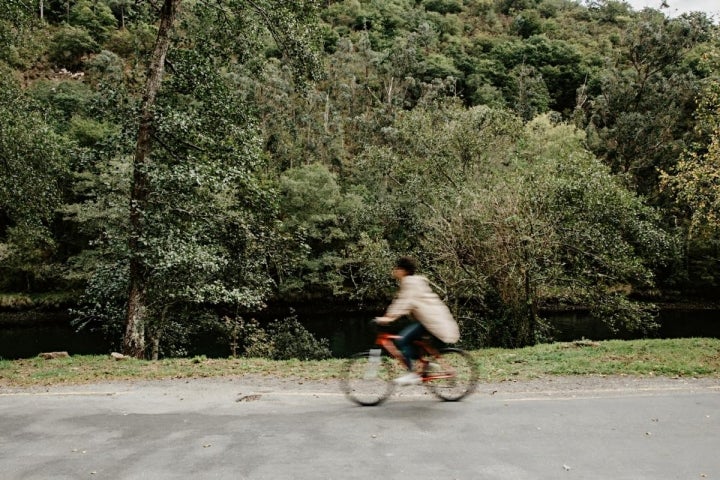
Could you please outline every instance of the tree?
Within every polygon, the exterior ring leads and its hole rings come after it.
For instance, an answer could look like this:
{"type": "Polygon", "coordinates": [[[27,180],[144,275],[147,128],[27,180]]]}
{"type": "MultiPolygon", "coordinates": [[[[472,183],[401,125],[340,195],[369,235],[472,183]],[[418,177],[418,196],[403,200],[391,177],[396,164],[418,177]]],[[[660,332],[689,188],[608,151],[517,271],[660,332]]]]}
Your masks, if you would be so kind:
{"type": "Polygon", "coordinates": [[[496,85],[505,89],[509,104],[523,104],[522,95],[527,88],[508,88],[509,84],[528,83],[543,84],[546,108],[540,109],[539,113],[543,113],[548,107],[565,114],[569,113],[575,106],[575,91],[581,84],[588,73],[584,60],[575,47],[563,40],[550,40],[543,36],[535,35],[524,41],[513,41],[497,43],[491,51],[491,57],[504,65],[506,69],[491,73],[496,77],[496,85]]]}
{"type": "Polygon", "coordinates": [[[540,306],[555,302],[587,305],[592,313],[613,328],[621,327],[646,332],[652,328],[652,307],[630,302],[626,292],[653,286],[653,271],[672,253],[673,241],[659,226],[659,217],[613,179],[607,170],[582,148],[582,136],[566,125],[552,125],[546,117],[540,117],[528,125],[517,147],[518,161],[508,159],[510,168],[483,188],[470,189],[457,208],[447,218],[450,228],[437,221],[432,237],[441,245],[453,245],[458,257],[453,263],[471,265],[480,278],[487,278],[489,299],[496,295],[503,305],[500,315],[504,323],[495,322],[495,331],[488,332],[494,342],[515,345],[531,344],[548,334],[539,316],[540,306]]]}
{"type": "Polygon", "coordinates": [[[672,174],[665,172],[663,176],[663,186],[671,187],[677,195],[678,201],[691,209],[690,224],[688,231],[690,237],[714,236],[720,233],[720,83],[716,80],[720,74],[720,52],[709,52],[705,62],[711,66],[713,74],[705,81],[698,97],[698,107],[696,114],[698,122],[696,127],[704,141],[687,150],[676,166],[672,174]]]}
{"type": "Polygon", "coordinates": [[[25,284],[21,288],[31,290],[35,281],[44,278],[43,265],[50,264],[56,243],[51,231],[54,212],[61,202],[62,185],[68,174],[68,156],[70,144],[66,139],[55,133],[45,121],[42,109],[31,100],[13,80],[9,70],[0,66],[0,259],[7,279],[25,277],[25,284]]]}
{"type": "Polygon", "coordinates": [[[687,128],[692,122],[692,112],[696,109],[695,96],[700,78],[687,59],[692,50],[708,40],[713,26],[703,13],[687,14],[671,20],[658,11],[646,10],[637,15],[622,39],[621,55],[616,65],[609,67],[602,75],[590,103],[587,131],[591,148],[611,167],[612,171],[626,178],[627,183],[639,193],[648,197],[656,204],[663,203],[659,193],[659,171],[671,169],[684,149],[692,142],[692,132],[687,128]]]}
{"type": "Polygon", "coordinates": [[[283,173],[280,180],[280,234],[287,237],[288,244],[283,255],[276,260],[279,288],[282,296],[293,295],[302,299],[331,295],[336,298],[347,298],[354,289],[347,286],[345,276],[355,265],[354,258],[348,254],[362,239],[362,233],[371,230],[370,221],[366,214],[367,208],[360,193],[343,192],[334,175],[323,165],[316,164],[292,168],[283,173]]]}
{"type": "MultiPolygon", "coordinates": [[[[180,173],[181,179],[192,178],[191,159],[204,153],[203,145],[194,145],[177,134],[186,125],[203,127],[202,138],[206,137],[214,126],[210,119],[216,120],[217,111],[194,108],[192,103],[174,103],[183,97],[194,96],[205,106],[223,107],[203,97],[218,92],[212,88],[204,88],[204,84],[214,85],[221,65],[213,63],[219,58],[229,58],[232,53],[246,62],[257,59],[255,50],[260,44],[261,36],[256,27],[262,25],[269,29],[280,52],[295,60],[292,64],[298,79],[313,71],[316,62],[308,47],[313,39],[302,24],[314,11],[314,2],[257,2],[227,1],[213,5],[197,4],[190,6],[186,25],[194,37],[179,38],[177,51],[173,51],[178,61],[173,73],[173,102],[159,106],[157,101],[164,73],[165,59],[172,42],[172,31],[180,0],[166,0],[160,13],[157,41],[150,62],[141,106],[130,199],[129,292],[124,351],[132,356],[143,356],[145,348],[145,327],[148,315],[149,295],[162,303],[163,292],[178,291],[178,285],[165,289],[166,281],[175,281],[171,275],[154,276],[163,270],[163,263],[158,263],[168,249],[163,243],[164,237],[150,227],[165,211],[158,188],[170,186],[180,173]],[[154,143],[161,145],[168,162],[163,167],[152,155],[154,143]],[[176,123],[189,113],[191,123],[176,123]],[[169,139],[180,143],[176,145],[162,141],[169,139]],[[169,121],[165,127],[175,127],[162,130],[162,123],[169,121]],[[198,69],[196,62],[208,62],[198,69]],[[251,17],[259,23],[248,22],[251,17]]],[[[222,162],[251,161],[258,156],[248,139],[236,144],[233,138],[215,138],[210,133],[209,155],[214,173],[219,175],[222,162]]],[[[189,234],[186,246],[179,249],[194,252],[189,262],[182,262],[188,267],[208,259],[208,275],[231,279],[221,267],[226,262],[211,241],[208,246],[189,234]]],[[[198,298],[257,306],[262,293],[251,285],[248,290],[227,290],[219,279],[197,293],[198,298]]],[[[240,202],[246,211],[256,207],[257,198],[244,199],[230,200],[240,202]]],[[[238,179],[246,178],[245,189],[253,189],[246,170],[242,168],[237,171],[238,179]]],[[[218,192],[207,192],[214,201],[223,198],[225,188],[221,182],[218,192]]],[[[247,262],[263,262],[256,252],[248,252],[247,262]]],[[[175,231],[171,221],[163,220],[156,225],[175,231]]],[[[241,125],[229,121],[227,128],[236,129],[241,125]]],[[[251,231],[246,230],[244,239],[252,238],[251,231]]],[[[248,224],[239,218],[239,227],[248,224]]],[[[176,212],[173,218],[182,219],[176,212]]],[[[202,212],[188,212],[191,216],[202,212]]],[[[201,274],[200,279],[211,280],[201,274]]],[[[237,115],[230,117],[237,122],[237,115]]]]}
{"type": "Polygon", "coordinates": [[[143,211],[147,208],[150,196],[150,182],[147,171],[149,164],[152,145],[151,138],[153,127],[154,110],[156,97],[161,84],[165,66],[165,60],[170,43],[170,33],[181,0],[165,0],[162,7],[156,44],[149,63],[147,77],[140,112],[140,117],[135,156],[133,163],[133,178],[131,187],[129,219],[130,223],[129,249],[130,255],[129,292],[127,318],[123,347],[124,353],[140,358],[145,354],[145,336],[146,298],[148,278],[147,268],[142,259],[142,245],[144,233],[143,211]]]}
{"type": "Polygon", "coordinates": [[[672,192],[677,203],[679,218],[686,221],[688,269],[690,278],[709,285],[717,284],[718,245],[720,245],[720,85],[718,78],[720,63],[720,55],[716,49],[707,53],[703,61],[711,71],[698,96],[698,108],[695,115],[697,120],[696,131],[700,140],[686,150],[674,168],[663,172],[661,178],[661,187],[672,192]]]}
{"type": "Polygon", "coordinates": [[[104,42],[109,37],[110,31],[116,28],[117,22],[109,6],[103,2],[84,0],[79,0],[71,7],[71,14],[70,18],[71,24],[79,26],[88,31],[97,42],[104,42]]]}
{"type": "Polygon", "coordinates": [[[82,64],[83,59],[86,55],[99,52],[101,47],[92,37],[90,33],[82,27],[78,27],[69,25],[65,25],[57,31],[53,37],[50,52],[50,57],[56,66],[73,70],[77,70],[82,64]]]}
{"type": "Polygon", "coordinates": [[[653,284],[653,273],[674,250],[673,238],[660,228],[658,215],[614,179],[607,169],[583,147],[583,134],[565,124],[555,123],[543,115],[521,128],[519,118],[481,106],[466,111],[456,105],[440,103],[426,109],[418,108],[399,117],[384,148],[369,147],[361,167],[368,191],[377,192],[377,202],[399,212],[400,228],[389,230],[391,217],[386,213],[384,235],[398,251],[413,251],[426,262],[425,269],[446,293],[460,320],[469,341],[518,346],[532,344],[549,335],[539,315],[541,306],[556,302],[588,305],[592,313],[612,326],[647,331],[652,327],[652,308],[629,300],[627,291],[647,289],[653,284]],[[473,319],[478,312],[485,312],[484,332],[473,319]]]}
{"type": "Polygon", "coordinates": [[[533,67],[528,67],[524,65],[516,66],[510,73],[512,80],[509,82],[508,89],[511,93],[507,96],[514,99],[512,106],[514,111],[522,118],[527,121],[531,120],[538,115],[547,112],[550,101],[548,90],[542,76],[537,73],[533,67]]]}
{"type": "Polygon", "coordinates": [[[0,60],[16,67],[26,68],[42,55],[39,38],[36,34],[39,25],[32,6],[23,0],[8,0],[0,3],[0,60]]]}

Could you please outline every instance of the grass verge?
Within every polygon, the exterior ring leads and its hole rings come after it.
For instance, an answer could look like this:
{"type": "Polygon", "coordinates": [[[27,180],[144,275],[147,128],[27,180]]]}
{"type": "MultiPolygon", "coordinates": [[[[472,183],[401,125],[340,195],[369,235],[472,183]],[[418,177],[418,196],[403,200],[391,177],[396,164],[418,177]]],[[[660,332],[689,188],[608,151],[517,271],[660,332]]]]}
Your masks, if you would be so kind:
{"type": "MultiPolygon", "coordinates": [[[[582,375],[618,375],[688,377],[720,377],[720,339],[695,338],[690,339],[583,342],[546,344],[520,349],[485,349],[472,352],[478,362],[482,381],[520,380],[553,376],[582,375]]],[[[340,359],[317,361],[275,361],[253,358],[209,359],[202,357],[150,361],[131,359],[117,361],[107,356],[72,356],[68,358],[47,360],[37,358],[18,360],[0,360],[0,387],[24,387],[116,381],[256,375],[313,380],[331,380],[339,377],[344,361],[340,359]]]]}

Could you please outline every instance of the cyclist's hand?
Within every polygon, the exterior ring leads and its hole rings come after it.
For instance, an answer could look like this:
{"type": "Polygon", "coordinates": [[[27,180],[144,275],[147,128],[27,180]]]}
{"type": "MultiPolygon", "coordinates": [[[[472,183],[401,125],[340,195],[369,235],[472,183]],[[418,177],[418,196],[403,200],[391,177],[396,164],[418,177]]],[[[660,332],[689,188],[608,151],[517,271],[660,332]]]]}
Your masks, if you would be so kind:
{"type": "Polygon", "coordinates": [[[391,318],[385,316],[381,317],[376,317],[373,322],[379,325],[385,325],[389,324],[392,320],[391,318]]]}

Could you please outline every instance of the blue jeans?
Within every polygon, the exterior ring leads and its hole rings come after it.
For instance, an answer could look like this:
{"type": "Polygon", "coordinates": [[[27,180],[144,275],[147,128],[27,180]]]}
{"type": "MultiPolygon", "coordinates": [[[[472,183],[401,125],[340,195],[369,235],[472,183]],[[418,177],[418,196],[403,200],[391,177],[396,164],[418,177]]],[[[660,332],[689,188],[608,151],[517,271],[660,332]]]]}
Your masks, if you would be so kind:
{"type": "Polygon", "coordinates": [[[428,333],[424,326],[418,322],[406,326],[399,334],[402,337],[398,339],[395,342],[404,357],[405,363],[408,370],[412,372],[413,366],[413,360],[418,359],[417,349],[413,342],[419,340],[428,333]]]}

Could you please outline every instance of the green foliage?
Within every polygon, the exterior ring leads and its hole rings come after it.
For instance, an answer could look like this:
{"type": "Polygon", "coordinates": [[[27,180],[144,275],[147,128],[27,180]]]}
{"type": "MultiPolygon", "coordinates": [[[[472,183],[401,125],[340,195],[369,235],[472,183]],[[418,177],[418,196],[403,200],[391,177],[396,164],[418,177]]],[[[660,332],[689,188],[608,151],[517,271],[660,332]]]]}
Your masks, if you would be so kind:
{"type": "MultiPolygon", "coordinates": [[[[274,38],[285,53],[297,56],[304,52],[312,32],[295,24],[304,15],[312,15],[312,5],[296,2],[292,5],[262,2],[249,6],[228,2],[224,5],[195,4],[185,11],[184,24],[168,57],[173,69],[154,108],[153,136],[157,144],[151,161],[134,165],[132,193],[144,188],[148,195],[132,197],[142,217],[139,227],[129,234],[138,235],[138,241],[127,243],[129,217],[120,218],[111,235],[94,225],[95,211],[116,212],[115,189],[107,189],[100,195],[86,196],[67,210],[74,220],[98,236],[97,247],[122,263],[133,258],[139,267],[133,273],[143,285],[143,311],[148,312],[144,327],[153,341],[153,357],[164,351],[179,353],[185,348],[188,336],[194,329],[193,316],[209,319],[204,324],[217,323],[207,311],[207,306],[223,306],[242,311],[261,308],[270,286],[265,259],[273,242],[272,221],[274,214],[273,192],[260,185],[254,171],[258,165],[259,152],[254,129],[242,99],[232,87],[234,76],[225,69],[223,55],[238,55],[243,63],[249,63],[260,57],[255,46],[264,40],[247,16],[232,11],[235,6],[262,19],[275,32],[274,38]],[[249,44],[237,44],[238,35],[251,32],[249,44]]],[[[121,137],[113,124],[73,116],[70,132],[83,146],[94,148],[104,136],[121,137]]],[[[124,82],[122,61],[107,51],[89,63],[98,86],[110,90],[109,84],[124,82]]],[[[103,12],[89,11],[79,3],[71,19],[95,30],[95,36],[102,36],[103,12]]],[[[102,182],[104,162],[84,166],[88,184],[102,182]]],[[[123,147],[102,152],[112,158],[109,165],[119,165],[122,158],[123,147]]],[[[311,58],[306,56],[303,65],[296,64],[297,73],[312,71],[311,58]]],[[[119,101],[128,103],[132,101],[122,89],[111,92],[119,101]]],[[[95,294],[104,295],[108,290],[86,291],[90,298],[95,294]]],[[[122,129],[132,129],[134,124],[126,119],[122,129]]],[[[229,70],[244,68],[235,63],[229,70]]]]}
{"type": "Polygon", "coordinates": [[[127,307],[128,271],[126,262],[111,263],[95,265],[93,274],[86,283],[85,290],[78,303],[77,308],[70,310],[73,317],[72,324],[77,330],[84,329],[101,332],[114,349],[119,349],[124,331],[124,320],[127,307]]]}
{"type": "Polygon", "coordinates": [[[315,27],[317,11],[316,2],[312,0],[302,0],[290,2],[279,0],[260,0],[250,3],[240,0],[227,0],[214,3],[196,2],[180,21],[186,30],[186,35],[204,57],[227,58],[236,58],[240,63],[256,69],[265,59],[260,57],[262,53],[272,56],[276,54],[287,61],[295,81],[302,85],[306,79],[318,77],[320,61],[317,54],[322,43],[319,29],[315,27]]]}
{"type": "Polygon", "coordinates": [[[589,9],[591,14],[601,22],[616,24],[624,24],[624,22],[628,20],[631,15],[631,9],[628,3],[614,0],[599,0],[595,1],[589,2],[589,9]]]}
{"type": "MultiPolygon", "coordinates": [[[[121,335],[127,265],[132,257],[140,259],[147,286],[148,331],[156,355],[187,352],[194,332],[221,330],[218,311],[246,316],[270,300],[352,300],[376,308],[393,288],[388,269],[397,254],[415,254],[453,307],[468,345],[523,345],[548,338],[540,312],[547,305],[583,304],[615,327],[651,331],[652,309],[633,300],[660,287],[705,287],[717,284],[717,92],[717,28],[701,13],[670,19],[652,8],[637,13],[622,1],[570,2],[559,0],[347,0],[332,2],[270,0],[183,2],[172,36],[165,76],[152,112],[152,153],[135,174],[147,176],[148,197],[140,209],[142,233],[133,252],[128,251],[132,163],[147,66],[158,33],[157,12],[150,3],[122,0],[45,1],[44,22],[39,21],[37,3],[0,1],[0,171],[0,257],[3,286],[23,290],[54,287],[63,282],[88,286],[77,312],[78,324],[121,335]],[[564,123],[571,120],[585,135],[564,123]]],[[[258,336],[249,351],[272,343],[271,334],[245,321],[237,338],[258,336]]]]}
{"type": "Polygon", "coordinates": [[[346,251],[358,241],[365,224],[364,214],[366,207],[361,196],[352,192],[343,192],[332,173],[323,165],[309,165],[288,170],[280,178],[281,209],[280,214],[281,232],[295,244],[301,246],[301,250],[290,246],[283,252],[284,258],[279,258],[277,263],[281,292],[292,293],[319,291],[336,295],[347,295],[344,270],[351,267],[346,251]],[[287,257],[289,251],[295,251],[295,255],[287,257]]]}
{"type": "MultiPolygon", "coordinates": [[[[89,81],[98,83],[105,82],[115,84],[122,84],[125,65],[121,58],[116,54],[107,50],[103,50],[84,63],[85,71],[89,81]]],[[[117,44],[113,44],[113,50],[123,52],[123,47],[118,49],[117,44]]]]}
{"type": "Polygon", "coordinates": [[[34,13],[31,7],[27,3],[22,0],[5,0],[0,7],[0,18],[4,21],[12,21],[13,23],[20,24],[29,22],[34,13]]]}
{"type": "Polygon", "coordinates": [[[540,16],[538,12],[534,10],[527,10],[518,14],[514,19],[512,25],[512,31],[523,38],[528,38],[541,33],[543,25],[540,16]]]}
{"type": "Polygon", "coordinates": [[[657,330],[659,326],[655,321],[657,313],[657,308],[651,304],[648,305],[637,302],[632,302],[624,295],[620,293],[614,293],[616,294],[604,295],[591,302],[590,314],[594,317],[602,320],[614,333],[621,329],[626,331],[637,332],[647,335],[657,330]]]}
{"type": "Polygon", "coordinates": [[[258,321],[254,319],[246,320],[241,317],[232,318],[226,315],[223,319],[226,334],[230,342],[231,356],[237,358],[242,351],[244,356],[252,358],[270,358],[272,351],[272,345],[267,333],[260,325],[258,321]]]}
{"type": "Polygon", "coordinates": [[[94,53],[98,53],[101,49],[99,44],[94,40],[89,32],[83,28],[70,25],[63,25],[54,35],[51,41],[49,52],[49,56],[52,62],[58,67],[63,67],[69,70],[77,70],[82,64],[85,56],[94,53]]]}
{"type": "Polygon", "coordinates": [[[535,7],[539,2],[539,0],[500,0],[498,3],[498,7],[500,11],[504,14],[508,15],[535,7]]]}
{"type": "Polygon", "coordinates": [[[69,279],[81,282],[84,287],[84,292],[71,312],[73,325],[79,330],[84,329],[101,332],[114,348],[120,349],[127,307],[128,276],[127,245],[127,219],[129,207],[127,200],[131,172],[128,158],[119,158],[95,164],[93,168],[74,173],[73,194],[76,203],[67,203],[59,209],[67,225],[72,226],[79,241],[87,244],[68,260],[68,270],[64,273],[69,279]]]}
{"type": "Polygon", "coordinates": [[[85,83],[69,79],[60,79],[62,80],[42,81],[35,83],[29,93],[33,98],[47,106],[49,118],[57,121],[57,129],[61,131],[68,128],[67,122],[76,115],[86,113],[92,103],[95,101],[97,94],[85,83]]]}
{"type": "MultiPolygon", "coordinates": [[[[534,36],[525,41],[516,41],[500,43],[494,46],[490,55],[504,65],[509,74],[506,78],[503,71],[491,73],[497,81],[505,84],[506,96],[510,102],[520,103],[526,89],[508,86],[516,85],[524,79],[532,84],[543,85],[540,89],[546,88],[545,99],[541,101],[559,112],[566,112],[574,109],[576,100],[575,92],[587,75],[587,70],[582,61],[582,57],[575,47],[562,40],[550,40],[542,36],[534,36]]],[[[544,109],[538,109],[538,113],[543,113],[544,109]]]]}
{"type": "Polygon", "coordinates": [[[233,319],[225,316],[225,329],[230,340],[232,356],[236,358],[242,350],[243,356],[253,358],[266,358],[276,360],[298,359],[303,360],[320,360],[332,357],[327,339],[317,339],[298,321],[297,316],[293,315],[287,318],[271,322],[267,328],[262,328],[257,320],[251,319],[247,321],[240,317],[233,319]]]}
{"type": "Polygon", "coordinates": [[[101,122],[77,116],[73,116],[70,121],[68,135],[76,141],[79,146],[84,147],[92,147],[97,144],[102,142],[109,137],[114,136],[114,126],[101,122]]]}
{"type": "MultiPolygon", "coordinates": [[[[591,303],[595,305],[615,297],[618,287],[645,288],[652,286],[652,271],[676,253],[674,240],[659,227],[659,217],[613,179],[609,172],[584,149],[582,134],[564,124],[556,124],[541,116],[519,133],[516,119],[488,109],[478,108],[468,111],[456,106],[439,104],[428,110],[416,109],[397,122],[389,151],[368,150],[363,172],[366,180],[377,182],[368,190],[382,192],[381,184],[392,193],[378,197],[413,212],[415,218],[404,217],[399,233],[419,232],[411,245],[429,259],[429,269],[446,289],[467,333],[485,336],[482,340],[510,345],[532,344],[548,335],[538,311],[545,302],[591,303]],[[473,311],[479,310],[495,317],[483,332],[473,311]],[[377,177],[367,177],[373,171],[377,177]]],[[[648,328],[649,319],[631,303],[614,302],[625,326],[648,328]]]]}
{"type": "Polygon", "coordinates": [[[590,146],[615,172],[625,177],[627,184],[652,200],[654,204],[661,204],[663,200],[659,193],[659,171],[672,169],[681,153],[692,140],[692,132],[686,128],[692,122],[690,117],[695,107],[695,97],[700,80],[684,62],[689,53],[700,44],[709,40],[712,26],[704,14],[685,15],[675,19],[667,19],[659,11],[645,10],[632,23],[623,37],[618,54],[618,63],[600,76],[597,94],[589,109],[588,133],[590,146]]]}
{"type": "Polygon", "coordinates": [[[125,58],[131,57],[135,52],[137,47],[136,45],[138,34],[132,32],[128,29],[122,29],[111,32],[110,37],[106,43],[106,47],[112,50],[116,54],[125,58]]]}
{"type": "MultiPolygon", "coordinates": [[[[607,170],[582,149],[580,136],[567,126],[559,125],[552,128],[545,119],[531,123],[525,155],[535,163],[522,174],[529,183],[525,189],[529,196],[531,215],[548,216],[539,224],[531,225],[532,243],[541,240],[542,249],[548,248],[545,258],[537,252],[531,255],[539,268],[535,274],[547,285],[539,288],[570,286],[566,292],[575,295],[592,305],[598,305],[616,298],[623,298],[612,302],[616,313],[630,329],[641,330],[652,327],[651,318],[643,312],[644,308],[617,295],[618,288],[628,284],[635,289],[646,289],[653,286],[653,273],[677,253],[678,246],[673,238],[662,230],[659,216],[614,180],[607,170]]],[[[617,321],[605,318],[611,325],[617,321]]]]}
{"type": "Polygon", "coordinates": [[[508,97],[512,99],[511,102],[513,109],[523,120],[528,121],[539,115],[547,112],[550,104],[550,96],[542,75],[537,72],[533,67],[527,67],[524,65],[519,65],[510,72],[510,79],[507,84],[508,97]]]}
{"type": "Polygon", "coordinates": [[[277,320],[271,323],[268,328],[268,334],[271,339],[272,347],[270,358],[277,360],[299,359],[302,360],[320,360],[332,357],[329,347],[329,343],[327,339],[316,339],[294,316],[281,320],[277,320]]]}
{"type": "Polygon", "coordinates": [[[454,14],[461,13],[463,9],[462,0],[423,0],[423,5],[426,10],[436,12],[442,14],[454,14]]]}
{"type": "Polygon", "coordinates": [[[0,76],[0,160],[0,257],[4,278],[23,278],[22,283],[14,287],[21,289],[32,288],[34,282],[53,277],[53,270],[50,265],[56,244],[51,231],[54,209],[60,204],[61,186],[67,176],[69,143],[50,128],[44,120],[43,113],[12,80],[6,69],[0,76]]]}
{"type": "Polygon", "coordinates": [[[70,24],[84,29],[89,32],[93,39],[99,43],[102,43],[108,39],[112,31],[116,28],[117,24],[116,20],[110,8],[106,3],[102,2],[87,0],[77,0],[70,9],[70,24]]]}
{"type": "Polygon", "coordinates": [[[0,60],[18,69],[24,70],[30,68],[36,62],[41,61],[45,41],[44,36],[38,28],[38,23],[31,6],[21,0],[7,0],[0,5],[0,60]]]}
{"type": "Polygon", "coordinates": [[[697,129],[702,135],[702,140],[683,154],[676,167],[673,176],[664,173],[664,185],[672,187],[677,194],[678,201],[692,210],[689,232],[690,236],[717,236],[720,231],[720,87],[717,81],[720,71],[720,53],[716,53],[713,58],[709,56],[704,60],[711,68],[712,74],[704,84],[698,98],[699,107],[697,113],[698,120],[697,129]]]}
{"type": "Polygon", "coordinates": [[[720,87],[717,80],[720,73],[720,55],[716,52],[703,57],[703,63],[710,73],[699,94],[698,103],[696,131],[700,137],[698,142],[684,152],[674,169],[669,172],[663,172],[661,178],[661,187],[671,191],[680,210],[687,212],[688,263],[687,274],[697,284],[718,285],[717,265],[719,257],[717,246],[720,242],[720,87]]]}

